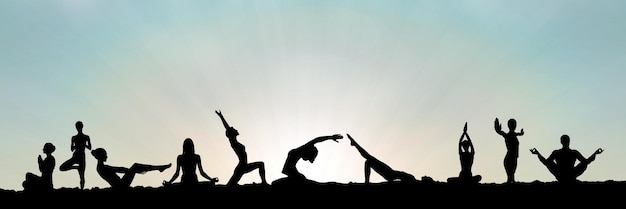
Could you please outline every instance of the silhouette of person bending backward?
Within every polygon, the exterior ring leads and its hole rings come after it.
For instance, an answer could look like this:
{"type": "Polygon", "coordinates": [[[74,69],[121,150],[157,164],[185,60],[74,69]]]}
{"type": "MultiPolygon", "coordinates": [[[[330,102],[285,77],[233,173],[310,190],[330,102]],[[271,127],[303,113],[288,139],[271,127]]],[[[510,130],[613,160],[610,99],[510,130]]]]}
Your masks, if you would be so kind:
{"type": "Polygon", "coordinates": [[[239,161],[235,168],[231,177],[227,183],[227,186],[233,186],[238,185],[239,180],[241,179],[244,174],[252,171],[258,169],[261,180],[263,185],[268,185],[265,175],[265,168],[264,163],[260,161],[248,163],[247,155],[245,146],[238,141],[237,137],[239,134],[238,130],[228,124],[220,110],[214,112],[220,117],[220,118],[226,130],[225,133],[229,141],[232,148],[238,157],[239,161]]]}
{"type": "Polygon", "coordinates": [[[86,164],[85,157],[85,149],[91,150],[91,141],[89,136],[83,133],[83,129],[84,125],[83,125],[82,121],[77,121],[75,124],[76,130],[79,132],[71,138],[71,145],[70,147],[73,154],[71,158],[64,162],[59,167],[60,171],[67,171],[71,169],[77,169],[79,174],[80,180],[80,189],[84,189],[85,179],[85,168],[86,164]]]}
{"type": "Polygon", "coordinates": [[[22,185],[23,185],[24,191],[49,191],[53,190],[53,181],[52,176],[56,162],[54,156],[51,154],[56,150],[55,146],[51,143],[45,143],[43,149],[43,153],[45,153],[46,157],[42,159],[41,155],[38,156],[38,166],[42,176],[37,176],[36,174],[29,172],[26,173],[25,180],[22,185]]]}
{"type": "Polygon", "coordinates": [[[350,140],[350,144],[355,147],[363,158],[365,158],[364,168],[365,178],[365,183],[368,184],[370,183],[370,178],[371,170],[373,170],[383,177],[386,181],[391,182],[396,180],[400,180],[402,182],[417,182],[417,179],[412,175],[408,173],[402,171],[398,171],[393,169],[388,165],[371,155],[356,142],[351,136],[352,135],[347,134],[347,136],[350,140]]]}
{"type": "Polygon", "coordinates": [[[218,181],[218,178],[212,178],[203,170],[200,155],[195,153],[195,147],[192,138],[186,138],[183,143],[183,153],[177,156],[176,166],[176,170],[172,177],[169,181],[164,181],[163,184],[165,186],[171,185],[178,177],[182,169],[180,185],[185,186],[189,186],[198,185],[199,183],[198,177],[196,173],[196,168],[202,176],[208,180],[213,184],[218,181]]]}
{"type": "Polygon", "coordinates": [[[451,177],[447,179],[447,183],[478,183],[482,179],[482,175],[477,175],[473,176],[472,171],[472,167],[474,159],[475,151],[473,144],[467,132],[467,121],[464,126],[463,132],[459,140],[458,147],[458,152],[461,166],[461,170],[458,177],[451,177]]]}
{"type": "Polygon", "coordinates": [[[126,189],[130,188],[130,186],[136,174],[143,174],[149,171],[157,170],[162,172],[166,169],[171,167],[171,163],[166,165],[151,165],[145,164],[135,163],[130,167],[121,167],[108,165],[104,163],[108,157],[106,150],[102,148],[98,148],[91,151],[91,153],[97,160],[97,165],[96,169],[101,178],[108,182],[112,189],[126,189]],[[121,178],[117,174],[119,173],[124,174],[121,178]]]}
{"type": "Polygon", "coordinates": [[[316,138],[297,148],[293,149],[289,151],[285,162],[282,171],[282,173],[286,175],[286,177],[276,180],[271,185],[282,184],[288,182],[287,184],[293,184],[295,185],[305,183],[313,183],[313,181],[308,180],[304,175],[297,170],[296,166],[297,162],[301,159],[313,163],[316,158],[318,154],[318,150],[315,146],[315,144],[328,140],[333,140],[338,143],[338,139],[344,138],[339,134],[334,135],[322,136],[316,138]]]}
{"type": "Polygon", "coordinates": [[[507,150],[504,160],[504,164],[505,170],[507,177],[507,183],[515,183],[515,179],[514,177],[517,167],[517,162],[519,155],[519,141],[517,137],[524,135],[524,131],[522,128],[519,133],[515,131],[517,124],[516,120],[512,118],[508,120],[508,124],[509,132],[503,132],[498,118],[496,118],[494,124],[496,132],[500,135],[504,137],[505,143],[507,150]]]}
{"type": "Polygon", "coordinates": [[[597,154],[601,154],[604,150],[602,148],[598,148],[589,158],[586,158],[577,150],[570,148],[570,137],[567,135],[562,135],[560,139],[562,146],[562,148],[553,151],[547,159],[542,156],[536,148],[529,149],[531,153],[537,155],[542,164],[544,164],[555,177],[559,183],[575,183],[577,177],[581,175],[587,168],[589,164],[595,160],[597,154]],[[575,163],[579,160],[578,164],[575,163]]]}

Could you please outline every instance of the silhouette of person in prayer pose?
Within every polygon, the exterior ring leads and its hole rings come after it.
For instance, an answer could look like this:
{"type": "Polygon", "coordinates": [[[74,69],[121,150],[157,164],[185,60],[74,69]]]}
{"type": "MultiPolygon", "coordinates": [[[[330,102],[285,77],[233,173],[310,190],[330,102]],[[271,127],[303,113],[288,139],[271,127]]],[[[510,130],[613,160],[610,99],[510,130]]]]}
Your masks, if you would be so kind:
{"type": "Polygon", "coordinates": [[[210,183],[215,184],[218,180],[218,178],[212,178],[203,170],[200,155],[195,153],[195,147],[192,138],[186,138],[183,143],[183,153],[177,156],[176,170],[172,177],[169,181],[164,181],[163,184],[165,186],[171,185],[178,177],[182,169],[182,174],[180,182],[180,185],[185,186],[192,186],[200,184],[196,172],[196,168],[203,177],[207,179],[210,183]]]}
{"type": "Polygon", "coordinates": [[[507,150],[504,160],[504,165],[507,177],[507,183],[515,183],[515,179],[514,177],[517,167],[517,162],[519,155],[519,141],[517,136],[521,136],[524,135],[524,131],[522,128],[519,133],[515,131],[517,124],[516,120],[512,118],[508,120],[508,124],[509,132],[503,132],[498,118],[496,118],[494,124],[496,132],[500,135],[504,137],[505,143],[507,150]]]}
{"type": "Polygon", "coordinates": [[[559,183],[576,183],[578,176],[582,175],[587,168],[589,164],[595,160],[596,156],[604,151],[602,148],[598,148],[589,158],[586,158],[577,150],[570,148],[570,137],[567,135],[562,135],[560,139],[562,146],[562,148],[553,151],[547,159],[542,156],[536,148],[529,149],[531,153],[537,155],[542,164],[544,164],[555,177],[559,183]],[[579,164],[575,164],[577,160],[579,164]]]}
{"type": "Polygon", "coordinates": [[[171,167],[171,163],[166,165],[151,165],[145,164],[135,163],[130,167],[126,167],[112,166],[104,163],[108,158],[106,150],[102,148],[98,148],[91,151],[91,154],[95,157],[97,161],[97,165],[96,169],[101,178],[108,182],[112,189],[128,189],[133,181],[136,174],[143,174],[149,171],[157,170],[162,172],[166,169],[171,167]],[[124,175],[122,177],[118,176],[118,172],[124,175]]]}
{"type": "Polygon", "coordinates": [[[38,156],[38,166],[42,176],[37,176],[36,174],[29,172],[26,173],[25,180],[22,185],[23,185],[24,191],[49,191],[53,190],[53,180],[52,176],[56,162],[54,156],[51,154],[56,150],[55,146],[51,143],[45,143],[43,149],[43,153],[46,154],[46,157],[42,159],[41,155],[38,156]]]}
{"type": "Polygon", "coordinates": [[[352,135],[347,134],[347,136],[350,140],[350,144],[355,147],[363,158],[365,158],[364,168],[365,176],[365,183],[368,184],[370,183],[370,178],[371,170],[373,170],[381,176],[388,182],[392,182],[396,180],[400,180],[402,182],[417,182],[417,179],[412,175],[408,173],[402,171],[398,171],[393,169],[388,165],[376,158],[370,154],[357,143],[351,136],[352,135]]]}
{"type": "Polygon", "coordinates": [[[80,180],[80,189],[84,189],[85,179],[85,168],[86,164],[85,153],[85,149],[91,150],[91,141],[89,136],[83,133],[83,129],[84,125],[83,125],[82,121],[77,121],[75,124],[76,130],[79,132],[71,138],[71,150],[73,154],[71,158],[64,162],[59,166],[60,171],[67,171],[71,169],[77,169],[79,174],[80,180]]]}
{"type": "Polygon", "coordinates": [[[264,163],[260,161],[248,163],[247,154],[245,146],[236,139],[239,134],[238,130],[228,124],[220,110],[216,111],[216,113],[220,118],[226,130],[225,133],[229,141],[232,148],[238,157],[239,161],[235,168],[231,177],[227,183],[227,186],[233,186],[238,185],[239,180],[241,179],[244,174],[252,171],[258,169],[261,180],[263,185],[268,185],[265,175],[265,168],[264,163]]]}
{"type": "Polygon", "coordinates": [[[322,136],[316,138],[297,148],[293,149],[289,151],[285,162],[282,171],[282,173],[286,175],[286,177],[276,180],[271,184],[273,185],[277,183],[281,184],[284,182],[288,182],[288,184],[294,184],[294,185],[306,183],[313,183],[313,181],[307,179],[303,174],[298,171],[296,167],[297,163],[300,159],[313,163],[316,158],[318,154],[318,150],[315,146],[315,144],[328,140],[333,140],[338,143],[338,139],[344,138],[339,134],[334,135],[322,136]]]}
{"type": "Polygon", "coordinates": [[[464,126],[463,132],[459,140],[458,147],[458,152],[461,166],[461,170],[458,177],[451,177],[447,179],[447,183],[464,183],[462,184],[471,183],[478,183],[482,179],[482,175],[477,175],[473,176],[472,171],[472,167],[474,159],[475,151],[473,144],[467,132],[467,121],[464,126]]]}

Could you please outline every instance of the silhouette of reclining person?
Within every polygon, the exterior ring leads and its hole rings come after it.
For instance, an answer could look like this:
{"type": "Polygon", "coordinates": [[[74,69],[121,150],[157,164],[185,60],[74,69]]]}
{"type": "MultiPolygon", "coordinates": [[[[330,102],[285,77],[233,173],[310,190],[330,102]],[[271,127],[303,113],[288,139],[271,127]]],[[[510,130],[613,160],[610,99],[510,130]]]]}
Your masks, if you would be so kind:
{"type": "Polygon", "coordinates": [[[42,159],[41,155],[38,156],[38,166],[41,176],[37,176],[35,173],[27,172],[25,176],[25,180],[22,185],[25,191],[49,191],[53,190],[53,180],[52,176],[54,169],[56,163],[55,158],[52,154],[55,150],[55,146],[51,143],[45,143],[43,149],[43,153],[45,153],[46,157],[42,159]]]}
{"type": "Polygon", "coordinates": [[[315,144],[328,140],[333,140],[338,143],[338,139],[344,138],[339,134],[334,135],[322,136],[316,138],[297,148],[293,149],[289,151],[285,162],[282,171],[282,173],[286,175],[286,177],[276,180],[271,184],[273,185],[277,183],[284,182],[288,182],[291,184],[312,183],[313,181],[309,180],[301,173],[297,170],[296,165],[300,159],[313,163],[318,155],[318,150],[315,146],[315,144]]]}
{"type": "Polygon", "coordinates": [[[212,184],[218,183],[218,178],[213,178],[208,175],[203,169],[200,155],[195,153],[195,146],[191,138],[186,138],[183,143],[183,153],[177,156],[176,166],[176,170],[172,177],[169,181],[164,181],[163,184],[165,186],[171,185],[178,177],[182,169],[182,173],[180,183],[181,186],[190,186],[199,185],[198,177],[196,171],[199,171],[202,177],[206,178],[212,184]]]}
{"type": "Polygon", "coordinates": [[[235,168],[231,177],[227,183],[227,186],[231,186],[238,185],[239,180],[241,179],[244,174],[252,171],[259,168],[259,174],[263,185],[268,185],[265,175],[265,168],[264,163],[259,161],[257,162],[248,163],[247,154],[245,146],[236,139],[239,134],[238,130],[228,124],[223,115],[220,111],[215,111],[220,118],[226,130],[225,133],[227,137],[232,148],[238,157],[239,161],[235,168]]]}
{"type": "Polygon", "coordinates": [[[467,121],[464,126],[463,132],[459,140],[458,147],[458,152],[461,166],[461,170],[458,177],[451,177],[447,179],[447,183],[478,183],[482,179],[482,175],[477,175],[473,176],[472,171],[472,167],[474,159],[475,151],[472,141],[467,132],[467,121]]]}
{"type": "Polygon", "coordinates": [[[71,158],[64,162],[59,166],[60,171],[67,171],[73,169],[77,169],[80,179],[80,189],[83,189],[85,184],[85,168],[86,164],[85,149],[92,150],[91,141],[89,135],[83,134],[83,129],[84,125],[82,121],[78,121],[75,123],[75,127],[78,133],[71,138],[71,144],[70,148],[73,153],[71,158]]]}
{"type": "Polygon", "coordinates": [[[417,180],[414,176],[410,174],[405,172],[392,169],[390,166],[381,161],[370,154],[355,141],[351,136],[352,135],[347,134],[347,136],[350,140],[350,144],[355,147],[363,158],[365,158],[364,167],[365,179],[365,183],[368,184],[370,183],[370,178],[371,170],[373,170],[381,176],[388,182],[392,182],[398,180],[402,182],[417,182],[417,180]]]}
{"type": "Polygon", "coordinates": [[[96,169],[101,178],[108,182],[112,189],[128,189],[133,181],[136,174],[143,174],[149,171],[157,170],[162,172],[166,169],[171,167],[171,163],[166,165],[151,165],[145,164],[135,163],[130,167],[112,166],[104,163],[108,158],[106,150],[102,148],[98,148],[90,152],[97,160],[97,165],[96,169]],[[118,176],[118,172],[124,175],[122,177],[118,176]]]}
{"type": "Polygon", "coordinates": [[[577,183],[577,177],[583,174],[586,170],[589,164],[595,160],[596,156],[604,151],[602,148],[598,148],[589,158],[586,158],[577,150],[570,148],[570,137],[567,135],[562,135],[560,139],[562,146],[562,148],[555,150],[549,155],[547,159],[542,156],[536,148],[529,149],[531,153],[537,155],[542,164],[544,164],[555,177],[559,183],[577,183]],[[579,164],[575,164],[577,160],[579,164]]]}
{"type": "Polygon", "coordinates": [[[501,125],[497,117],[494,122],[494,127],[496,132],[504,138],[507,151],[505,155],[504,161],[503,161],[507,178],[507,183],[515,183],[515,178],[514,178],[517,167],[518,158],[519,156],[519,140],[517,136],[521,136],[525,134],[523,128],[519,133],[515,131],[517,124],[516,120],[512,118],[508,120],[507,124],[510,131],[506,132],[502,131],[501,125]]]}

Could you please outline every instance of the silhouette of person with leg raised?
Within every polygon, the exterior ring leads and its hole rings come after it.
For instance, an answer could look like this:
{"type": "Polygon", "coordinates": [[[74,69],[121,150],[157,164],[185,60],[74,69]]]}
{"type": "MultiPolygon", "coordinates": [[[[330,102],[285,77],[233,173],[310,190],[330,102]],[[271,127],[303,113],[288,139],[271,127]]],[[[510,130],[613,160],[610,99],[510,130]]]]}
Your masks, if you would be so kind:
{"type": "Polygon", "coordinates": [[[171,185],[178,177],[182,169],[182,173],[180,183],[181,186],[192,186],[199,185],[199,181],[196,172],[199,171],[202,177],[206,178],[210,183],[215,184],[218,180],[218,178],[213,178],[208,175],[203,169],[200,155],[195,153],[195,147],[192,138],[186,138],[183,143],[183,153],[177,156],[176,166],[176,170],[172,177],[169,181],[164,181],[163,184],[165,186],[171,185]]]}
{"type": "Polygon", "coordinates": [[[589,164],[595,160],[597,154],[601,154],[604,150],[602,148],[598,148],[589,158],[586,158],[577,150],[570,148],[570,137],[567,135],[562,135],[560,139],[562,146],[562,148],[555,150],[549,155],[547,159],[542,156],[536,148],[529,149],[531,153],[537,155],[541,163],[545,165],[548,169],[555,177],[559,183],[576,183],[579,176],[583,174],[586,170],[589,164]]]}
{"type": "Polygon", "coordinates": [[[239,180],[241,179],[244,174],[252,171],[258,169],[261,180],[263,185],[268,185],[265,175],[265,168],[264,163],[260,161],[248,163],[247,154],[245,146],[236,139],[239,134],[238,130],[228,124],[223,115],[220,111],[215,111],[220,118],[226,130],[225,133],[229,141],[232,148],[238,157],[239,161],[235,168],[231,177],[227,183],[227,186],[231,186],[238,185],[239,180]]]}
{"type": "Polygon", "coordinates": [[[494,123],[495,131],[504,138],[507,151],[504,160],[504,165],[507,177],[506,183],[515,183],[515,179],[514,177],[517,167],[517,162],[519,155],[519,141],[517,136],[521,136],[525,134],[523,128],[519,133],[515,132],[517,125],[516,119],[509,119],[508,124],[509,132],[502,131],[501,125],[497,117],[494,123]]]}
{"type": "Polygon", "coordinates": [[[145,164],[135,163],[130,167],[112,166],[104,163],[108,158],[106,150],[102,148],[98,148],[90,152],[95,157],[97,161],[97,165],[96,169],[101,178],[108,182],[112,189],[129,189],[132,182],[136,174],[143,174],[149,171],[153,171],[157,170],[162,172],[166,169],[171,167],[171,163],[166,165],[151,165],[145,164]],[[122,177],[118,176],[118,172],[124,175],[122,177]]]}
{"type": "Polygon", "coordinates": [[[471,183],[478,183],[483,177],[480,175],[473,176],[472,171],[472,167],[474,160],[475,150],[472,142],[467,132],[467,121],[464,126],[463,132],[459,140],[458,147],[458,152],[461,166],[461,170],[458,177],[451,177],[447,179],[447,183],[460,183],[464,184],[471,183]]]}
{"type": "Polygon", "coordinates": [[[396,180],[403,182],[417,182],[417,179],[412,175],[408,173],[402,171],[398,171],[393,169],[388,165],[376,158],[370,154],[357,143],[351,136],[352,135],[347,134],[347,136],[350,140],[350,144],[355,147],[363,158],[365,158],[364,168],[365,178],[365,183],[368,184],[370,183],[370,178],[371,170],[373,170],[381,176],[388,182],[392,182],[396,180]]]}
{"type": "Polygon", "coordinates": [[[314,138],[314,139],[299,147],[289,151],[285,162],[282,171],[287,177],[276,180],[273,184],[283,182],[289,182],[289,184],[297,185],[300,184],[313,182],[306,178],[303,174],[298,171],[296,167],[297,164],[300,159],[313,163],[318,155],[318,150],[315,146],[315,144],[328,140],[333,140],[338,143],[338,139],[344,138],[339,133],[334,135],[322,136],[314,138]]]}
{"type": "Polygon", "coordinates": [[[55,158],[52,154],[55,150],[55,146],[51,143],[45,143],[43,149],[43,153],[46,154],[46,157],[42,159],[41,155],[38,156],[38,166],[41,176],[37,176],[36,174],[29,172],[26,173],[25,180],[22,185],[23,185],[24,191],[49,191],[53,190],[53,180],[52,176],[54,169],[56,163],[55,158]]]}
{"type": "Polygon", "coordinates": [[[85,149],[91,150],[91,141],[89,136],[83,133],[83,128],[84,126],[82,121],[77,121],[75,124],[76,130],[79,132],[71,138],[71,150],[73,154],[71,158],[64,162],[59,166],[60,171],[67,171],[71,169],[77,169],[79,174],[80,180],[80,189],[84,189],[85,181],[85,170],[86,164],[85,153],[85,149]]]}

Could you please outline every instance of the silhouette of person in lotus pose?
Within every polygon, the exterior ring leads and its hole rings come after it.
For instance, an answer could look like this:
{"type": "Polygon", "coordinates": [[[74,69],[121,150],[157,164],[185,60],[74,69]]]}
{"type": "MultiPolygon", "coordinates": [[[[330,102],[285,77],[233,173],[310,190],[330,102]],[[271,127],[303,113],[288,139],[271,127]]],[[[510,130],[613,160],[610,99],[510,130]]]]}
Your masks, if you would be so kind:
{"type": "Polygon", "coordinates": [[[589,158],[586,158],[577,150],[570,148],[570,137],[567,135],[562,135],[560,139],[562,146],[562,148],[555,150],[549,155],[547,159],[542,156],[536,148],[529,149],[531,153],[537,155],[541,163],[545,165],[548,169],[555,177],[559,183],[573,183],[577,182],[577,177],[583,174],[586,170],[589,164],[595,160],[597,154],[601,154],[604,150],[602,148],[598,148],[589,158]],[[579,164],[575,164],[577,160],[579,164]]]}
{"type": "Polygon", "coordinates": [[[517,167],[517,165],[519,154],[519,143],[518,136],[524,135],[524,131],[522,128],[519,133],[515,131],[517,124],[516,120],[512,118],[508,120],[508,124],[509,132],[502,131],[501,125],[497,117],[494,122],[495,130],[499,135],[504,137],[506,147],[507,151],[504,160],[504,164],[505,170],[507,177],[506,183],[515,183],[515,178],[514,178],[517,167]]]}
{"type": "Polygon", "coordinates": [[[82,121],[77,121],[75,124],[76,130],[79,132],[71,138],[71,145],[70,147],[73,154],[71,158],[64,162],[59,166],[60,171],[67,171],[73,169],[77,169],[79,174],[80,180],[80,189],[84,189],[85,179],[85,168],[86,164],[85,153],[85,149],[91,150],[91,141],[89,136],[83,133],[83,128],[84,126],[82,121]]]}
{"type": "Polygon", "coordinates": [[[459,140],[458,147],[458,152],[461,166],[461,170],[458,177],[451,177],[447,179],[447,183],[464,183],[462,184],[471,183],[478,183],[482,179],[482,175],[477,175],[473,176],[472,171],[472,167],[474,160],[475,150],[472,142],[467,132],[467,121],[464,126],[463,132],[459,140]]]}
{"type": "Polygon", "coordinates": [[[289,151],[285,162],[282,171],[282,173],[286,175],[286,177],[277,180],[272,183],[272,185],[283,182],[288,182],[295,185],[305,183],[311,183],[312,181],[308,180],[304,175],[297,170],[296,165],[300,159],[313,163],[318,155],[318,150],[315,146],[315,144],[328,140],[333,140],[338,143],[338,139],[344,138],[339,134],[334,135],[322,136],[316,138],[297,148],[293,149],[289,151]]]}
{"type": "Polygon", "coordinates": [[[101,178],[108,182],[112,189],[128,189],[133,181],[136,174],[143,174],[149,171],[153,171],[157,170],[162,172],[166,169],[171,167],[171,163],[166,165],[151,165],[145,164],[135,163],[130,167],[112,166],[104,163],[108,158],[106,150],[102,148],[98,148],[90,152],[97,160],[97,165],[96,169],[101,178]],[[122,177],[118,176],[118,172],[124,175],[122,177]]]}
{"type": "Polygon", "coordinates": [[[227,183],[227,186],[231,186],[238,185],[239,181],[245,173],[248,173],[258,168],[261,180],[263,185],[268,185],[265,175],[265,168],[264,163],[260,161],[248,163],[247,154],[245,146],[236,139],[239,134],[238,130],[228,124],[223,115],[220,111],[215,111],[220,118],[226,130],[225,133],[227,137],[232,148],[237,156],[239,161],[235,168],[231,177],[227,183]]]}
{"type": "Polygon", "coordinates": [[[218,182],[218,178],[213,178],[208,175],[203,169],[200,155],[195,153],[195,147],[192,138],[186,138],[183,143],[183,153],[177,156],[176,166],[176,170],[172,177],[169,181],[164,181],[163,184],[165,186],[171,185],[178,177],[182,169],[180,185],[185,186],[192,186],[200,184],[199,183],[198,177],[195,171],[199,171],[202,177],[206,178],[210,183],[214,184],[218,182]]]}
{"type": "Polygon", "coordinates": [[[55,158],[52,154],[55,150],[55,146],[51,143],[45,143],[43,149],[43,153],[46,154],[46,157],[42,159],[41,155],[38,156],[38,166],[42,176],[37,176],[36,174],[29,172],[26,173],[25,180],[22,185],[23,185],[24,191],[49,191],[53,190],[53,180],[52,176],[54,169],[56,163],[55,158]]]}
{"type": "Polygon", "coordinates": [[[417,179],[412,175],[403,171],[398,171],[393,169],[388,165],[376,158],[370,154],[357,143],[351,136],[352,135],[347,134],[347,136],[350,140],[351,146],[355,147],[363,158],[365,158],[364,168],[365,176],[365,183],[368,184],[370,183],[370,178],[371,170],[373,170],[383,177],[387,182],[391,182],[397,180],[404,182],[417,182],[417,179]]]}

